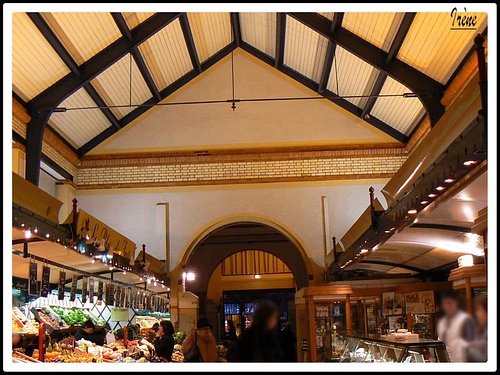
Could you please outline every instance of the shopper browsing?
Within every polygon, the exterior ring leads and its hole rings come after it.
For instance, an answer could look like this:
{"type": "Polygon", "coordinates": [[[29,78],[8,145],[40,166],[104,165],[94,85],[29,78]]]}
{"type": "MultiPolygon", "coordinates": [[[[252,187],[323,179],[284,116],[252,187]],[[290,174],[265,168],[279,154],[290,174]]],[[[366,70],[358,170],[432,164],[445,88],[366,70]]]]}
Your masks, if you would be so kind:
{"type": "Polygon", "coordinates": [[[173,325],[170,321],[164,320],[160,322],[158,330],[157,330],[155,339],[153,344],[154,344],[155,351],[157,356],[167,359],[170,362],[172,359],[172,355],[174,347],[174,337],[173,339],[174,329],[173,325]]]}
{"type": "Polygon", "coordinates": [[[210,324],[207,318],[201,317],[197,323],[197,329],[193,329],[187,336],[182,345],[182,351],[187,362],[216,362],[218,357],[217,352],[216,341],[212,333],[210,324]]]}
{"type": "Polygon", "coordinates": [[[460,303],[458,295],[454,291],[450,291],[443,294],[441,298],[441,306],[445,315],[439,320],[437,327],[438,339],[445,343],[451,362],[467,362],[467,348],[469,343],[474,339],[475,333],[475,328],[472,318],[460,308],[460,303]]]}

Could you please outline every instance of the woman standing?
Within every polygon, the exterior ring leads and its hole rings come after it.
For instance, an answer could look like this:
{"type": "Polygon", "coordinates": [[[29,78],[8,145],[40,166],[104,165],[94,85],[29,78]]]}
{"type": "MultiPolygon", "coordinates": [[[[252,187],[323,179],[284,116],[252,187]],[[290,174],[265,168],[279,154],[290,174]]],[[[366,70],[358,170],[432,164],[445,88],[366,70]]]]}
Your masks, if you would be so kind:
{"type": "Polygon", "coordinates": [[[218,357],[217,352],[216,341],[212,333],[210,324],[207,318],[201,317],[197,323],[197,329],[193,329],[187,336],[182,345],[182,351],[184,354],[186,359],[188,353],[193,350],[193,346],[196,345],[199,349],[200,358],[194,358],[190,361],[197,362],[216,362],[218,357]]]}
{"type": "Polygon", "coordinates": [[[167,359],[170,363],[172,355],[174,346],[174,340],[173,336],[174,332],[174,328],[171,322],[166,320],[160,322],[159,328],[156,334],[156,337],[153,344],[154,344],[155,351],[157,356],[167,359]]]}
{"type": "Polygon", "coordinates": [[[235,344],[228,350],[228,362],[279,362],[283,361],[283,357],[278,333],[279,311],[276,305],[270,302],[261,302],[255,312],[253,321],[250,327],[241,334],[235,344]]]}

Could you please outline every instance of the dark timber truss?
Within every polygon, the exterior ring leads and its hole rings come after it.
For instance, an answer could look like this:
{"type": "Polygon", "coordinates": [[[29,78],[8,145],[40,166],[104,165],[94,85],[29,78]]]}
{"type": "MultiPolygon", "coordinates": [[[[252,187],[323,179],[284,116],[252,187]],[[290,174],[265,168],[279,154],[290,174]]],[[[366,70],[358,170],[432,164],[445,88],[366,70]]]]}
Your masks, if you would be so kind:
{"type": "Polygon", "coordinates": [[[81,65],[77,64],[39,13],[28,13],[31,19],[70,70],[69,73],[30,101],[26,105],[31,117],[26,136],[26,178],[38,185],[42,142],[44,130],[52,113],[64,100],[81,88],[85,89],[98,106],[107,107],[105,103],[91,83],[92,80],[126,55],[131,54],[152,95],[143,107],[137,107],[119,120],[108,107],[100,109],[112,125],[78,149],[77,154],[82,156],[148,110],[147,105],[153,105],[161,101],[236,49],[241,48],[256,57],[319,94],[403,143],[408,142],[408,136],[369,114],[375,100],[368,100],[364,108],[360,108],[335,94],[327,89],[329,75],[334,61],[336,47],[341,46],[380,71],[371,93],[378,95],[388,75],[406,86],[412,91],[417,94],[433,125],[445,111],[440,101],[443,94],[444,86],[416,69],[397,59],[397,55],[415,15],[411,12],[405,15],[389,51],[384,51],[342,27],[343,13],[336,13],[332,21],[316,13],[278,13],[276,25],[276,58],[271,57],[245,42],[241,33],[239,13],[230,13],[233,41],[202,64],[200,60],[186,13],[156,13],[133,29],[129,29],[122,14],[112,13],[113,18],[122,36],[103,50],[81,65]],[[138,46],[178,18],[193,66],[192,70],[162,90],[158,89],[138,46]],[[316,82],[304,76],[284,64],[287,17],[292,17],[328,39],[329,43],[320,81],[316,82]]]}

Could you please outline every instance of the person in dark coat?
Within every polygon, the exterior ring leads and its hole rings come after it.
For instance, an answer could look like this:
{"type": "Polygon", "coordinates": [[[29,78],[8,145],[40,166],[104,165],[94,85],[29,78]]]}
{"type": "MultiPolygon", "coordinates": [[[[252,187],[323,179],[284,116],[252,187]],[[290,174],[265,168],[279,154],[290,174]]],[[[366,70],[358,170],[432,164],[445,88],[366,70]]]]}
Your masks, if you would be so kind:
{"type": "Polygon", "coordinates": [[[296,342],[296,338],[291,328],[290,323],[286,323],[280,333],[280,337],[283,356],[283,360],[286,362],[297,362],[296,342]]]}
{"type": "Polygon", "coordinates": [[[279,317],[279,311],[276,305],[270,302],[261,302],[258,306],[255,312],[253,321],[249,328],[243,331],[233,346],[228,351],[228,362],[283,362],[283,357],[280,342],[278,329],[279,317]]]}
{"type": "Polygon", "coordinates": [[[83,339],[94,343],[98,345],[104,345],[106,332],[103,330],[97,330],[95,324],[90,320],[85,321],[81,327],[76,332],[74,336],[76,341],[83,339]]]}
{"type": "Polygon", "coordinates": [[[227,339],[230,341],[235,341],[237,337],[236,329],[234,323],[230,318],[228,321],[227,319],[228,328],[227,339]]]}
{"type": "Polygon", "coordinates": [[[159,328],[156,334],[156,337],[153,343],[157,357],[158,356],[166,359],[171,362],[175,342],[173,337],[174,329],[173,325],[170,321],[164,320],[160,322],[159,328]]]}

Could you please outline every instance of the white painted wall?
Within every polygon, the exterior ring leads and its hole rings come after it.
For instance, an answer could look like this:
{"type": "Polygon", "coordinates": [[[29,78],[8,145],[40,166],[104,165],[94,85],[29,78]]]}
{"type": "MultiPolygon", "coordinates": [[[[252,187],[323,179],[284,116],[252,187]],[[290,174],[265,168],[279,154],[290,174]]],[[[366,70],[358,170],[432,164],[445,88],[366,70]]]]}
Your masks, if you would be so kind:
{"type": "Polygon", "coordinates": [[[57,180],[49,174],[43,170],[41,168],[40,171],[39,187],[51,195],[55,197],[56,195],[56,184],[57,180]]]}
{"type": "MultiPolygon", "coordinates": [[[[366,181],[359,180],[348,182],[277,184],[244,185],[186,188],[101,190],[97,191],[79,191],[77,195],[79,207],[89,212],[136,242],[139,250],[142,243],[147,244],[147,251],[159,259],[165,259],[165,228],[164,207],[156,204],[160,202],[170,202],[170,218],[171,270],[180,262],[185,251],[198,234],[215,223],[233,216],[253,216],[266,218],[282,226],[298,239],[312,260],[319,265],[323,265],[323,249],[321,221],[321,195],[328,196],[331,231],[339,240],[369,204],[368,189],[372,185],[378,193],[388,180],[366,181]]],[[[382,200],[381,194],[375,194],[382,200]]]]}

